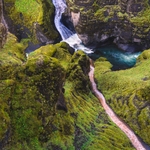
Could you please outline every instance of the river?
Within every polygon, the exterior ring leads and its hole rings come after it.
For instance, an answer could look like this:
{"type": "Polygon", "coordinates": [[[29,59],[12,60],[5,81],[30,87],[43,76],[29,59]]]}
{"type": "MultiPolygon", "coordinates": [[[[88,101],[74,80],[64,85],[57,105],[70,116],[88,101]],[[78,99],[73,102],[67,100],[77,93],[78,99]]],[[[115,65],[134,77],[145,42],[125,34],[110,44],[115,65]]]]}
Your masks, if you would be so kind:
{"type": "Polygon", "coordinates": [[[79,38],[77,34],[75,34],[65,26],[61,23],[61,19],[62,15],[65,11],[65,10],[67,7],[66,2],[63,0],[52,0],[53,3],[55,7],[55,15],[54,22],[57,29],[61,36],[62,40],[69,44],[72,47],[76,50],[81,49],[79,50],[83,50],[83,51],[88,54],[93,52],[92,49],[85,47],[82,42],[79,38]]]}
{"type": "MultiPolygon", "coordinates": [[[[62,14],[64,13],[67,6],[65,0],[52,0],[55,7],[55,20],[54,18],[55,25],[61,36],[63,41],[64,41],[67,43],[76,50],[81,49],[79,50],[83,50],[85,53],[89,54],[93,53],[92,49],[90,49],[86,47],[82,44],[82,42],[79,38],[77,34],[75,34],[62,24],[61,21],[62,14]]],[[[101,104],[105,110],[107,114],[114,123],[124,132],[129,139],[133,145],[137,150],[146,150],[146,149],[138,138],[134,133],[125,123],[121,121],[107,104],[105,99],[103,95],[97,89],[96,84],[94,80],[94,68],[91,64],[90,69],[91,69],[89,73],[89,77],[91,82],[92,89],[95,95],[99,100],[101,104]]],[[[134,57],[133,55],[132,57],[134,57]]]]}
{"type": "Polygon", "coordinates": [[[113,111],[107,104],[105,99],[101,92],[98,91],[96,84],[94,80],[94,66],[92,64],[94,63],[91,63],[90,68],[89,76],[91,84],[91,85],[93,92],[100,102],[105,111],[111,120],[125,133],[130,140],[133,146],[138,150],[146,150],[146,149],[142,144],[141,142],[131,129],[122,121],[121,120],[113,111]]]}

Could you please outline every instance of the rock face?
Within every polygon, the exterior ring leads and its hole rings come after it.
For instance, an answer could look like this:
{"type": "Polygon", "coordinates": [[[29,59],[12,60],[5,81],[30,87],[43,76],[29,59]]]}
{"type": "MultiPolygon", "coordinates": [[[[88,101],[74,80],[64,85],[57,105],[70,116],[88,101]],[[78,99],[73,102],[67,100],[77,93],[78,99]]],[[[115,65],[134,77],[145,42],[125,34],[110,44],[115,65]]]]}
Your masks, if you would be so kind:
{"type": "Polygon", "coordinates": [[[72,16],[72,22],[74,23],[76,31],[83,42],[83,43],[87,45],[89,44],[98,43],[110,38],[110,37],[114,37],[114,42],[118,44],[122,49],[124,45],[119,45],[122,44],[136,44],[141,45],[142,49],[144,49],[150,47],[150,41],[149,18],[148,13],[149,15],[149,2],[145,0],[141,0],[137,1],[133,0],[108,0],[110,1],[101,0],[95,1],[97,0],[87,0],[89,1],[81,0],[67,0],[68,6],[69,11],[72,16]]]}
{"type": "Polygon", "coordinates": [[[35,43],[39,42],[44,43],[50,43],[55,40],[58,36],[58,34],[55,29],[53,21],[54,6],[53,6],[51,1],[48,0],[44,1],[40,0],[37,2],[38,1],[29,0],[28,2],[24,0],[20,1],[10,0],[5,0],[4,3],[4,9],[5,17],[7,21],[9,29],[9,31],[17,36],[19,40],[27,38],[29,38],[35,43]]]}
{"type": "MultiPolygon", "coordinates": [[[[15,35],[8,33],[8,37],[4,46],[0,52],[0,150],[26,150],[30,149],[43,150],[90,149],[111,149],[115,150],[119,149],[123,150],[134,149],[129,140],[119,128],[115,126],[107,116],[97,100],[90,90],[90,84],[88,76],[89,69],[89,58],[84,52],[80,51],[75,52],[65,43],[59,43],[55,45],[49,44],[41,47],[28,55],[27,59],[25,55],[26,41],[21,39],[30,38],[34,41],[43,39],[43,34],[51,39],[55,39],[58,35],[54,30],[52,21],[53,11],[53,7],[51,1],[47,0],[27,0],[5,0],[4,3],[9,30],[11,30],[15,35]],[[19,44],[17,37],[22,41],[19,44]],[[41,37],[37,39],[37,35],[41,37]]],[[[109,76],[111,66],[109,62],[105,63],[105,59],[101,59],[103,64],[95,65],[99,68],[96,74],[100,87],[104,92],[110,103],[116,112],[121,116],[123,112],[119,106],[124,107],[126,120],[130,125],[133,120],[133,128],[144,141],[149,144],[149,133],[147,138],[146,136],[149,130],[149,98],[150,100],[149,91],[150,80],[149,73],[149,54],[143,53],[139,59],[139,63],[143,62],[147,62],[145,66],[141,65],[136,71],[134,81],[131,76],[126,76],[123,84],[116,74],[109,76]],[[124,98],[120,97],[120,93],[112,93],[118,91],[119,85],[124,92],[124,98]],[[125,104],[126,99],[130,96],[130,103],[125,104]],[[135,107],[127,107],[133,104],[132,101],[133,100],[135,107]],[[138,76],[139,69],[142,73],[138,76]],[[121,103],[114,103],[118,100],[121,103]],[[133,90],[137,87],[136,92],[133,90]],[[118,82],[114,82],[117,78],[118,82]],[[136,81],[140,81],[139,85],[136,81]],[[133,110],[136,114],[132,114],[133,110]],[[138,120],[138,126],[136,123],[138,120]],[[111,80],[107,83],[105,82],[111,80]]],[[[86,43],[89,37],[92,39],[94,33],[99,26],[95,26],[95,31],[91,25],[93,33],[85,32],[83,35],[81,30],[86,19],[82,11],[87,11],[87,15],[91,13],[89,8],[95,8],[97,17],[102,14],[99,10],[100,4],[105,6],[106,1],[92,2],[80,1],[72,4],[71,14],[74,19],[74,25],[84,38],[86,43]],[[73,9],[74,4],[81,5],[80,13],[78,6],[73,9]]],[[[103,29],[106,24],[105,19],[110,27],[109,18],[106,17],[101,21],[103,29]]],[[[103,31],[102,40],[112,35],[103,31]]],[[[112,13],[111,6],[104,14],[109,17],[108,13],[112,13]]],[[[119,5],[119,2],[110,1],[106,4],[114,4],[119,5]]],[[[88,27],[84,26],[86,31],[90,31],[88,27]]],[[[3,24],[0,29],[6,29],[3,24]]],[[[128,74],[134,74],[134,70],[128,74]]],[[[101,41],[97,38],[97,42],[101,41]]],[[[113,11],[116,8],[112,7],[113,11]]],[[[120,75],[120,78],[125,76],[120,75]]],[[[97,25],[100,23],[96,21],[97,25]]]]}
{"type": "Polygon", "coordinates": [[[6,41],[7,35],[7,30],[5,26],[2,22],[4,18],[3,17],[3,7],[2,0],[0,0],[0,47],[1,49],[6,41]]]}

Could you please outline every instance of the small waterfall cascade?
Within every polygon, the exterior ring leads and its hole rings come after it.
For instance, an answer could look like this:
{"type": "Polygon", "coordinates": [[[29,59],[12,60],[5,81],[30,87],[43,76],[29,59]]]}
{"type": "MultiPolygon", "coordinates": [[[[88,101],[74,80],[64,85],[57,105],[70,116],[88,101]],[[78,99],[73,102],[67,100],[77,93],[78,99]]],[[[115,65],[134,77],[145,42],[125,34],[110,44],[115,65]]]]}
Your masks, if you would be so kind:
{"type": "Polygon", "coordinates": [[[86,53],[92,53],[94,52],[90,49],[84,46],[82,42],[79,38],[77,34],[75,34],[65,26],[61,23],[61,19],[62,15],[65,11],[65,10],[67,7],[65,0],[52,0],[53,3],[55,7],[55,17],[54,22],[56,27],[62,38],[62,40],[66,42],[67,43],[76,50],[81,49],[79,50],[83,50],[86,53]]]}

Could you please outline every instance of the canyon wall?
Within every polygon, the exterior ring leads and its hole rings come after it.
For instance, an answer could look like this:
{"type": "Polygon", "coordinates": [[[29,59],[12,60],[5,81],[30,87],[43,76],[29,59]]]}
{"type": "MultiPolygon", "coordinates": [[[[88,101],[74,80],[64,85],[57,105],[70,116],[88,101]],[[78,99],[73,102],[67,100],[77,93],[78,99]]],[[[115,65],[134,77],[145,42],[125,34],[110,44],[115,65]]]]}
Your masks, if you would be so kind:
{"type": "Polygon", "coordinates": [[[44,43],[51,43],[57,39],[58,37],[58,33],[55,28],[53,20],[54,20],[54,7],[51,1],[50,0],[42,1],[43,0],[36,1],[28,0],[30,1],[21,0],[23,1],[9,0],[5,0],[4,3],[4,10],[5,18],[7,22],[9,28],[9,32],[10,32],[16,35],[18,39],[19,40],[27,38],[31,39],[31,41],[35,43],[39,42],[44,43]]]}
{"type": "Polygon", "coordinates": [[[68,6],[68,11],[70,16],[72,16],[72,22],[74,23],[76,31],[83,42],[84,44],[88,45],[90,44],[102,42],[112,37],[117,45],[123,48],[124,43],[125,44],[135,44],[142,47],[139,48],[141,49],[145,49],[150,47],[150,30],[149,25],[150,19],[149,15],[148,15],[150,11],[149,6],[149,1],[145,0],[137,0],[139,1],[131,0],[113,0],[109,1],[101,0],[87,0],[89,1],[81,0],[67,0],[68,6]]]}
{"type": "Polygon", "coordinates": [[[1,49],[6,41],[7,35],[7,30],[5,26],[2,22],[4,22],[3,13],[3,7],[2,0],[0,0],[0,47],[1,49]]]}

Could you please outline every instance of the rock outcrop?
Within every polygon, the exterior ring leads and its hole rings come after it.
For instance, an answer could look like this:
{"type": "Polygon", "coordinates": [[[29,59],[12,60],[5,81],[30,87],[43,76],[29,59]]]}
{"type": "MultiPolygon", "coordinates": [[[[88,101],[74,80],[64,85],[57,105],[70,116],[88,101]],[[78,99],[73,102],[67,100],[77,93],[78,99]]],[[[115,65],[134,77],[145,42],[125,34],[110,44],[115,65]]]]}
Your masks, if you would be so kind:
{"type": "Polygon", "coordinates": [[[53,6],[51,1],[48,0],[44,1],[41,0],[37,1],[31,1],[33,0],[27,1],[23,0],[21,1],[9,0],[5,0],[4,3],[4,7],[5,17],[7,21],[8,25],[9,31],[17,36],[19,40],[27,38],[30,38],[32,42],[37,43],[39,42],[44,43],[51,43],[55,41],[58,37],[58,32],[56,32],[53,21],[54,17],[54,6],[53,6]]]}
{"type": "Polygon", "coordinates": [[[18,149],[22,150],[33,149],[41,149],[45,150],[52,149],[90,149],[120,149],[124,150],[129,149],[134,149],[130,142],[123,132],[111,122],[100,105],[98,101],[90,91],[90,86],[88,77],[89,67],[89,58],[81,50],[73,54],[67,43],[61,43],[54,45],[49,45],[43,46],[28,55],[28,59],[26,59],[24,52],[25,46],[21,43],[17,43],[17,39],[14,35],[9,34],[8,39],[4,47],[0,53],[0,128],[0,150],[9,150],[18,149]]]}
{"type": "Polygon", "coordinates": [[[5,25],[3,24],[4,20],[3,13],[3,7],[2,0],[0,0],[0,49],[1,49],[6,41],[7,35],[7,29],[5,25]]]}
{"type": "Polygon", "coordinates": [[[72,16],[72,22],[74,23],[76,31],[83,42],[83,43],[87,45],[102,42],[112,37],[114,38],[114,42],[120,47],[125,50],[124,45],[129,44],[128,46],[138,45],[139,46],[131,49],[136,50],[134,51],[139,50],[145,49],[150,47],[150,43],[149,14],[149,2],[145,0],[136,1],[134,0],[108,0],[110,1],[101,0],[95,1],[97,0],[87,0],[89,1],[81,0],[67,0],[68,6],[68,11],[70,16],[72,16]]]}

